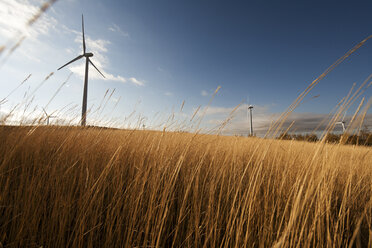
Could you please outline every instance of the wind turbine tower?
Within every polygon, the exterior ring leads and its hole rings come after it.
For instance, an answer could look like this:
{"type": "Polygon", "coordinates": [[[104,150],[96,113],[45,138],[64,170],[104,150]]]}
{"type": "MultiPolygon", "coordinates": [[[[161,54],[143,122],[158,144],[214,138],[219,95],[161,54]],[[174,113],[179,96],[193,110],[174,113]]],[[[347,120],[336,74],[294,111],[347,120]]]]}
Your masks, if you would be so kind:
{"type": "Polygon", "coordinates": [[[248,109],[250,114],[250,136],[253,136],[253,127],[252,116],[252,112],[253,106],[252,105],[248,105],[248,109]]]}
{"type": "Polygon", "coordinates": [[[89,62],[105,79],[105,77],[100,71],[93,63],[90,59],[90,57],[93,57],[93,53],[87,53],[86,50],[85,38],[84,29],[84,23],[83,14],[82,17],[82,34],[83,50],[83,54],[78,56],[74,59],[57,69],[59,70],[68,65],[84,57],[86,58],[85,68],[84,89],[83,96],[82,109],[81,126],[85,126],[86,124],[87,101],[88,81],[89,62]]]}

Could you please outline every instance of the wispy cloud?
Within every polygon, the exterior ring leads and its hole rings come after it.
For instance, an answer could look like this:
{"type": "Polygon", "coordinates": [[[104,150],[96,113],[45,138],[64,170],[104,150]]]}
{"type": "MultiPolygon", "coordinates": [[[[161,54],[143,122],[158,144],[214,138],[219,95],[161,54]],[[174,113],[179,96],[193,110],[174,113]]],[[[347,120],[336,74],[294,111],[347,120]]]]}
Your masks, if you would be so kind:
{"type": "Polygon", "coordinates": [[[129,78],[129,80],[130,82],[139,86],[143,86],[144,85],[144,81],[141,81],[133,77],[129,78]]]}
{"type": "Polygon", "coordinates": [[[215,90],[220,88],[220,86],[217,87],[216,85],[216,88],[211,89],[207,90],[201,90],[200,95],[206,97],[211,96],[216,92],[217,91],[215,90]]]}
{"type": "Polygon", "coordinates": [[[73,52],[74,51],[70,48],[66,48],[65,50],[67,53],[72,54],[73,52]]]}
{"type": "Polygon", "coordinates": [[[108,30],[112,32],[114,32],[120,35],[125,37],[129,37],[129,33],[128,32],[124,32],[118,25],[114,24],[110,25],[112,26],[109,26],[108,30]]]}
{"type": "MultiPolygon", "coordinates": [[[[86,39],[87,51],[93,52],[94,56],[91,60],[100,70],[105,76],[104,79],[93,67],[89,73],[90,78],[104,80],[121,82],[122,83],[131,83],[138,86],[144,86],[145,84],[143,80],[140,80],[134,77],[127,78],[123,76],[119,75],[115,75],[106,71],[109,65],[109,60],[106,54],[108,51],[108,46],[112,43],[108,40],[102,39],[92,39],[90,36],[86,35],[86,39]]],[[[71,29],[65,26],[64,29],[65,31],[76,35],[76,37],[74,41],[80,45],[80,48],[73,51],[77,54],[82,54],[82,36],[81,32],[71,29]]],[[[85,73],[84,69],[85,67],[84,63],[80,63],[69,67],[70,70],[82,78],[84,77],[85,73]]]]}
{"type": "Polygon", "coordinates": [[[39,6],[32,4],[28,1],[6,0],[8,1],[0,1],[0,37],[9,40],[15,38],[16,34],[21,34],[32,39],[36,39],[38,35],[43,34],[48,34],[49,30],[55,28],[57,24],[57,20],[47,15],[42,15],[38,20],[31,28],[27,23],[39,10],[39,6]]]}
{"type": "Polygon", "coordinates": [[[173,93],[168,91],[164,93],[164,95],[169,96],[173,96],[173,93]]]}
{"type": "MultiPolygon", "coordinates": [[[[232,135],[236,134],[240,135],[244,135],[248,134],[250,125],[247,104],[242,104],[234,111],[233,111],[235,107],[220,107],[212,106],[206,109],[202,109],[198,112],[198,116],[204,115],[206,121],[209,126],[214,126],[218,128],[220,126],[225,122],[228,117],[233,117],[224,128],[222,133],[228,135],[232,135]]],[[[283,122],[283,130],[287,129],[293,122],[290,132],[301,133],[307,133],[315,131],[315,130],[320,132],[324,131],[331,120],[331,116],[327,114],[307,113],[293,113],[283,122]]],[[[253,113],[253,125],[255,134],[262,137],[268,130],[274,121],[278,119],[281,113],[274,113],[270,111],[270,106],[254,106],[253,113]]],[[[364,122],[367,126],[367,128],[371,128],[372,118],[372,114],[367,114],[364,122]]],[[[347,123],[351,121],[351,116],[346,116],[345,121],[347,123]]],[[[342,131],[341,126],[336,126],[334,131],[342,131]]]]}

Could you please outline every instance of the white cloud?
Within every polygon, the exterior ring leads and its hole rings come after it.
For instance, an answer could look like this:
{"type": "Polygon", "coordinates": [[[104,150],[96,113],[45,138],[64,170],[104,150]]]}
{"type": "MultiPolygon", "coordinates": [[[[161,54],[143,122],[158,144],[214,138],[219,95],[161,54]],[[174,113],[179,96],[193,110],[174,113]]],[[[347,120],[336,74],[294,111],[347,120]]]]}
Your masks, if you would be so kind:
{"type": "Polygon", "coordinates": [[[129,37],[129,33],[127,32],[122,31],[122,29],[117,25],[115,24],[111,24],[113,25],[109,26],[108,30],[112,32],[118,33],[120,35],[125,37],[129,37]]]}
{"type": "MultiPolygon", "coordinates": [[[[197,115],[200,119],[203,116],[209,127],[214,126],[217,130],[229,117],[233,117],[224,128],[222,132],[224,134],[231,135],[235,134],[244,135],[248,134],[250,125],[247,104],[242,104],[234,111],[235,107],[220,107],[212,106],[208,108],[200,109],[197,115]]],[[[290,132],[301,133],[307,133],[312,132],[316,129],[320,132],[324,131],[327,127],[327,125],[330,121],[330,118],[328,114],[305,113],[293,113],[284,121],[282,130],[284,130],[290,126],[294,122],[293,126],[291,127],[290,132]]],[[[259,136],[263,136],[275,120],[279,119],[280,113],[274,113],[270,111],[270,106],[259,106],[255,105],[253,109],[253,125],[255,134],[259,136]]],[[[372,128],[372,114],[367,114],[364,122],[368,128],[372,128]]],[[[341,127],[337,125],[334,129],[335,133],[341,131],[341,127]]],[[[347,124],[351,120],[351,116],[346,116],[345,120],[347,124]]]]}
{"type": "Polygon", "coordinates": [[[208,96],[209,95],[207,91],[203,90],[201,92],[202,97],[203,96],[208,96]]]}
{"type": "MultiPolygon", "coordinates": [[[[100,39],[94,40],[92,39],[88,36],[85,37],[87,48],[88,50],[88,48],[91,50],[97,52],[107,52],[107,45],[111,44],[111,42],[107,40],[100,39]],[[89,44],[89,47],[88,46],[89,44]]],[[[75,38],[75,42],[79,44],[82,50],[82,37],[81,33],[75,38]]]]}
{"type": "MultiPolygon", "coordinates": [[[[90,59],[106,77],[104,78],[96,71],[94,67],[90,67],[89,72],[89,78],[94,79],[122,82],[123,83],[131,83],[138,86],[144,86],[144,82],[134,77],[127,78],[120,75],[114,75],[107,72],[106,69],[109,65],[109,60],[106,54],[108,50],[107,46],[111,44],[110,40],[98,39],[92,39],[89,35],[85,35],[86,41],[87,52],[91,52],[95,55],[90,59]]],[[[80,45],[79,49],[76,49],[75,54],[82,54],[82,33],[64,26],[64,29],[66,32],[76,34],[76,37],[74,41],[80,45]]],[[[83,63],[69,66],[70,70],[82,78],[84,77],[85,73],[85,64],[83,63]]]]}
{"type": "MultiPolygon", "coordinates": [[[[80,48],[72,49],[71,47],[64,49],[68,56],[67,61],[72,59],[82,53],[82,33],[57,22],[56,19],[47,14],[43,14],[31,27],[26,24],[36,15],[40,9],[41,4],[46,1],[16,0],[0,0],[0,40],[7,42],[6,47],[9,48],[13,46],[14,41],[18,41],[22,37],[27,37],[35,42],[38,42],[38,46],[45,44],[38,36],[43,35],[48,35],[51,30],[58,30],[68,34],[72,34],[76,36],[74,41],[79,44],[80,48]]],[[[109,66],[109,58],[107,57],[108,47],[111,43],[108,39],[93,39],[89,36],[86,36],[87,52],[93,52],[94,54],[92,61],[100,70],[105,75],[107,80],[115,81],[125,83],[131,83],[138,86],[144,86],[144,81],[134,77],[124,77],[120,75],[111,74],[106,71],[109,66]]],[[[77,62],[69,66],[69,69],[80,77],[84,77],[84,63],[77,62]]],[[[23,55],[36,62],[40,62],[35,50],[27,48],[18,50],[23,55]]],[[[91,66],[89,76],[94,79],[103,79],[101,75],[91,66]]],[[[117,32],[125,34],[116,24],[111,27],[117,32]]]]}
{"type": "Polygon", "coordinates": [[[32,4],[26,0],[21,1],[13,0],[8,0],[6,1],[0,1],[0,37],[10,40],[15,38],[20,35],[36,39],[38,35],[43,34],[48,34],[49,30],[53,28],[57,25],[57,20],[47,15],[42,15],[32,27],[28,26],[27,23],[39,10],[39,6],[32,4]]]}
{"type": "Polygon", "coordinates": [[[81,36],[82,36],[82,33],[81,32],[70,28],[63,24],[61,26],[63,32],[68,34],[70,33],[75,34],[81,36]]]}
{"type": "Polygon", "coordinates": [[[139,86],[143,86],[144,84],[144,82],[137,79],[133,77],[129,78],[129,81],[133,83],[134,84],[138,85],[139,86]]]}
{"type": "Polygon", "coordinates": [[[169,96],[173,96],[173,93],[168,91],[164,93],[164,95],[169,96]]]}
{"type": "MultiPolygon", "coordinates": [[[[216,116],[216,115],[220,116],[224,116],[228,115],[233,112],[233,111],[235,108],[234,114],[240,114],[238,115],[246,114],[247,112],[248,105],[246,104],[242,104],[238,107],[236,106],[232,107],[218,107],[214,106],[206,107],[200,110],[198,114],[199,115],[205,114],[207,116],[216,116]],[[236,108],[237,107],[237,109],[235,109],[236,108]]],[[[260,113],[265,113],[268,111],[268,107],[266,106],[254,106],[254,110],[259,112],[260,113]]]]}

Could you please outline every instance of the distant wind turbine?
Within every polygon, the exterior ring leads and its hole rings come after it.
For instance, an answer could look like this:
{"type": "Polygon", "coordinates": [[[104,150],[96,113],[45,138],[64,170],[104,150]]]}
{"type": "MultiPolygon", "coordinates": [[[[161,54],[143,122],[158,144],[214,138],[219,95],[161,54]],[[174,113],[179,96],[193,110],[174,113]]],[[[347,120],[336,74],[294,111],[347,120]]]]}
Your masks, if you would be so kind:
{"type": "Polygon", "coordinates": [[[247,100],[247,116],[248,118],[248,113],[249,111],[250,123],[250,136],[253,136],[253,126],[252,117],[252,113],[253,105],[250,105],[248,99],[247,100]]]}
{"type": "Polygon", "coordinates": [[[346,122],[344,120],[346,115],[346,111],[341,121],[340,122],[336,122],[335,124],[339,124],[342,125],[343,133],[345,133],[346,129],[345,124],[346,122]]]}
{"type": "Polygon", "coordinates": [[[253,126],[252,117],[252,113],[253,105],[249,105],[248,108],[250,112],[250,136],[253,136],[253,126]]]}
{"type": "Polygon", "coordinates": [[[43,109],[43,110],[46,116],[47,121],[47,125],[49,125],[49,119],[52,118],[57,118],[57,116],[53,116],[48,114],[44,108],[43,109]]]}
{"type": "Polygon", "coordinates": [[[85,68],[84,89],[82,107],[82,111],[81,126],[85,126],[86,125],[86,121],[87,101],[88,79],[89,62],[105,79],[105,77],[101,72],[93,63],[90,59],[90,57],[93,57],[93,53],[87,53],[86,51],[85,38],[84,29],[84,25],[83,14],[82,16],[82,34],[83,40],[82,38],[83,44],[83,54],[78,56],[74,59],[57,69],[59,70],[68,65],[84,57],[86,58],[85,68]]]}

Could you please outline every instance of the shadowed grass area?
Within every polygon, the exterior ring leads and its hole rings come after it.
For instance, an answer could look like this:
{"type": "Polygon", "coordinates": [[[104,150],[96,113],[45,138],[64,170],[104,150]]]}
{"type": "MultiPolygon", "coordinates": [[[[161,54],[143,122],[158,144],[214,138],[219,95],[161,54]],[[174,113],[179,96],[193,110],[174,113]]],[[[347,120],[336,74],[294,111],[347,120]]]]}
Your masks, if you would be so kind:
{"type": "Polygon", "coordinates": [[[275,245],[279,247],[344,247],[351,243],[364,247],[372,245],[372,220],[371,193],[372,185],[371,148],[292,141],[286,141],[170,132],[136,131],[48,126],[24,127],[2,127],[0,129],[0,241],[6,247],[30,246],[35,247],[170,247],[266,247],[275,245]]]}

